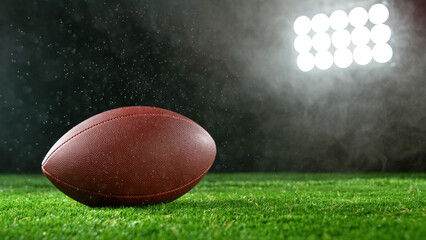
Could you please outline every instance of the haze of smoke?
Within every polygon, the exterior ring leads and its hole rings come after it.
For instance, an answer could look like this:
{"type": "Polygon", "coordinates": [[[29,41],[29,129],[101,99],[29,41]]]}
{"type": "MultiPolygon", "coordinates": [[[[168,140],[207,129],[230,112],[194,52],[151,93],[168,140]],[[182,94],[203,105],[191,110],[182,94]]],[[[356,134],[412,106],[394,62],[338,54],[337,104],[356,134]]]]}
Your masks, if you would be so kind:
{"type": "MultiPolygon", "coordinates": [[[[95,2],[77,1],[71,4],[59,3],[53,6],[62,14],[48,19],[39,19],[35,30],[24,20],[1,13],[13,26],[1,25],[2,34],[0,51],[2,55],[0,73],[6,77],[0,79],[2,85],[0,110],[2,126],[12,126],[0,130],[3,143],[0,147],[1,170],[8,170],[5,159],[12,159],[12,165],[24,167],[38,166],[37,160],[58,137],[72,125],[100,111],[125,105],[153,105],[177,111],[197,121],[213,135],[218,145],[218,158],[214,169],[218,171],[254,171],[258,170],[311,171],[362,171],[425,170],[426,129],[425,54],[422,48],[425,43],[424,16],[419,18],[417,1],[392,2],[394,9],[405,9],[396,18],[392,45],[395,53],[391,67],[361,67],[343,71],[338,69],[308,74],[298,72],[295,63],[292,26],[295,18],[302,14],[311,16],[320,10],[329,11],[344,5],[345,1],[225,1],[135,1],[106,5],[95,2]],[[32,46],[40,46],[42,51],[37,53],[32,46]],[[19,53],[15,59],[10,53],[19,53]],[[79,41],[71,39],[75,34],[79,41]],[[42,87],[33,81],[41,81],[42,87]]],[[[29,8],[21,13],[35,19],[42,9],[29,8]]]]}
{"type": "MultiPolygon", "coordinates": [[[[159,5],[156,12],[171,12],[169,20],[182,26],[191,25],[185,39],[191,47],[223,62],[226,71],[237,77],[238,92],[228,92],[224,89],[226,99],[233,99],[232,103],[224,102],[222,107],[232,107],[237,113],[245,112],[256,117],[259,124],[253,131],[263,137],[257,140],[262,145],[256,158],[255,169],[284,169],[299,170],[308,168],[313,171],[332,170],[393,170],[419,167],[418,170],[425,168],[426,134],[426,107],[425,54],[422,48],[425,42],[423,29],[425,17],[418,19],[419,14],[414,14],[419,1],[389,4],[395,20],[390,19],[393,29],[394,35],[391,41],[395,53],[392,64],[381,67],[362,67],[345,71],[332,69],[321,73],[303,74],[296,70],[294,53],[292,49],[293,35],[292,28],[293,20],[300,14],[314,15],[315,11],[305,12],[310,7],[329,11],[344,6],[348,9],[356,6],[348,6],[345,1],[309,1],[301,3],[294,1],[185,1],[185,4],[170,4],[169,8],[159,5]],[[195,9],[192,14],[175,14],[189,9],[195,9]]],[[[167,33],[169,24],[162,25],[154,20],[153,26],[167,33]]],[[[161,22],[164,18],[156,18],[161,22]]]]}

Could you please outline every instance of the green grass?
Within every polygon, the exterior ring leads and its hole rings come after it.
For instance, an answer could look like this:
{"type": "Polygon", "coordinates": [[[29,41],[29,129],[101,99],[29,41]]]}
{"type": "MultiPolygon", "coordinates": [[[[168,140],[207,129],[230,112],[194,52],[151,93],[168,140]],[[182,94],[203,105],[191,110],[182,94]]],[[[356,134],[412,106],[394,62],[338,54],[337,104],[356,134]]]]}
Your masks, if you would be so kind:
{"type": "Polygon", "coordinates": [[[0,175],[0,239],[189,239],[338,239],[425,239],[426,233],[426,174],[281,174],[208,174],[199,185],[179,199],[169,204],[145,207],[127,208],[91,208],[78,203],[67,197],[56,189],[42,175],[0,175]]]}

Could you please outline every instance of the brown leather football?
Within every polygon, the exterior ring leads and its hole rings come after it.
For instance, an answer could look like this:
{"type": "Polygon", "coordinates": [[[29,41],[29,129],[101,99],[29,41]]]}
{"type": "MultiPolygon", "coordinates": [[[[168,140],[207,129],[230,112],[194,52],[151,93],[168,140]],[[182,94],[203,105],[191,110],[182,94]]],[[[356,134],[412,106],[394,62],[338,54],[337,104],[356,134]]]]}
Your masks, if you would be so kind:
{"type": "Polygon", "coordinates": [[[77,201],[90,206],[122,206],[149,205],[173,201],[192,189],[205,175],[213,163],[216,155],[216,149],[214,141],[207,131],[191,120],[174,112],[158,108],[137,106],[114,109],[98,114],[84,121],[73,128],[58,140],[48,152],[42,163],[42,170],[46,177],[61,191],[77,201]]]}

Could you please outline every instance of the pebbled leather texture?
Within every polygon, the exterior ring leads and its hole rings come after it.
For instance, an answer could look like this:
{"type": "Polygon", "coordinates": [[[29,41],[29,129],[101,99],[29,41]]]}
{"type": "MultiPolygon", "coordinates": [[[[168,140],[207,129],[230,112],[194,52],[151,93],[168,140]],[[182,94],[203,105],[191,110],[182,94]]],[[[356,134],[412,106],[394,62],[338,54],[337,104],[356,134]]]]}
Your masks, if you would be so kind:
{"type": "Polygon", "coordinates": [[[70,197],[86,205],[93,206],[147,205],[173,201],[192,189],[208,171],[215,159],[216,149],[214,141],[204,129],[191,120],[174,112],[158,108],[148,107],[126,107],[111,110],[94,116],[84,121],[73,128],[56,142],[47,154],[42,163],[42,169],[47,178],[59,189],[70,197]]]}

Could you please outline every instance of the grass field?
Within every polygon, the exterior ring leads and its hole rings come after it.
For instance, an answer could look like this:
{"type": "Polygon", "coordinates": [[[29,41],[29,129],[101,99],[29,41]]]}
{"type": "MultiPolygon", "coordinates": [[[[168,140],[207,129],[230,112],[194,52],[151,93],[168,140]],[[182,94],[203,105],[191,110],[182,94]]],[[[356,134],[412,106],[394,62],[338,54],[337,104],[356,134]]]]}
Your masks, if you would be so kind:
{"type": "Polygon", "coordinates": [[[0,175],[0,239],[190,239],[382,239],[426,239],[426,174],[281,174],[208,174],[199,185],[179,199],[169,204],[137,208],[91,208],[80,204],[62,194],[42,175],[0,175]]]}

